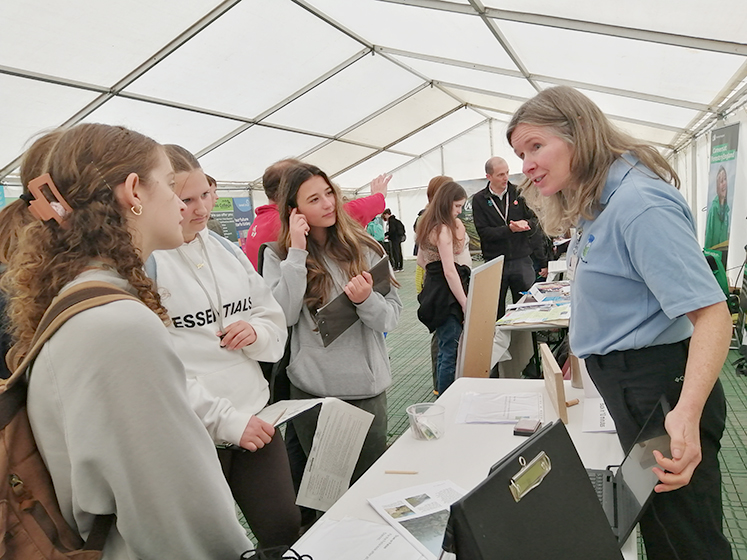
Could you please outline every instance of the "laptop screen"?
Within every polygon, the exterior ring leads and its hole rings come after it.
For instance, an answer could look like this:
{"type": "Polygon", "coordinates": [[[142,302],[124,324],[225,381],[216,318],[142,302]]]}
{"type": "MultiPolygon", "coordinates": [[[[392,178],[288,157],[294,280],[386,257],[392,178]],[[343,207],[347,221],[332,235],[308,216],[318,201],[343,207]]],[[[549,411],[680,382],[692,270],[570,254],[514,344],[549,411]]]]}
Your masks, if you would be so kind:
{"type": "Polygon", "coordinates": [[[664,428],[664,418],[669,409],[666,399],[662,397],[657,403],[638,436],[635,443],[624,459],[615,476],[615,482],[617,486],[617,530],[619,542],[624,542],[640,518],[643,510],[652,494],[653,489],[659,481],[652,469],[657,465],[652,451],[658,450],[666,457],[671,457],[670,448],[670,439],[664,428]]]}

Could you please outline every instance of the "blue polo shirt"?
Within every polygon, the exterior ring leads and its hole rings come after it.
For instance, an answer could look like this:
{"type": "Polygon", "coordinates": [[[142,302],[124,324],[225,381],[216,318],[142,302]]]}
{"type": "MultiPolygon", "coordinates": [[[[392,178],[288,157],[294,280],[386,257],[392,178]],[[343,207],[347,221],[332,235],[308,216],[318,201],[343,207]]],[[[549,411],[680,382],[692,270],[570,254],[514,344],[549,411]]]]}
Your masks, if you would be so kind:
{"type": "Polygon", "coordinates": [[[603,209],[594,220],[580,219],[576,235],[569,247],[569,259],[577,258],[571,293],[570,345],[574,354],[582,359],[594,354],[603,355],[616,350],[627,350],[682,341],[692,334],[692,325],[686,313],[723,301],[725,297],[707,263],[696,238],[694,221],[686,202],[677,189],[659,178],[631,154],[627,153],[612,164],[600,200],[603,209]]]}

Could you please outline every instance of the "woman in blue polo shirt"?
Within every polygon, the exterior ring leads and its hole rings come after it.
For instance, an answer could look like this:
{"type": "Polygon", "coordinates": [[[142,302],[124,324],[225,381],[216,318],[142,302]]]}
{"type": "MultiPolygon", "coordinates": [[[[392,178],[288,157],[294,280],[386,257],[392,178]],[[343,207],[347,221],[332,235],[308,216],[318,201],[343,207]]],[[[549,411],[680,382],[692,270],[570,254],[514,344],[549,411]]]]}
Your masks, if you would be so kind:
{"type": "Polygon", "coordinates": [[[673,460],[655,453],[658,464],[656,495],[640,523],[649,559],[731,559],[730,546],[722,531],[721,489],[718,453],[725,422],[725,400],[718,376],[728,353],[732,322],[721,291],[705,261],[696,238],[693,218],[686,202],[677,189],[680,182],[674,170],[657,150],[617,130],[594,103],[572,88],[562,86],[544,90],[515,112],[506,135],[516,154],[522,159],[526,178],[523,195],[537,213],[548,235],[560,235],[573,226],[577,231],[569,249],[569,270],[572,275],[570,346],[575,355],[586,359],[587,368],[614,418],[623,448],[629,448],[660,395],[666,395],[673,409],[665,419],[673,460]]]}

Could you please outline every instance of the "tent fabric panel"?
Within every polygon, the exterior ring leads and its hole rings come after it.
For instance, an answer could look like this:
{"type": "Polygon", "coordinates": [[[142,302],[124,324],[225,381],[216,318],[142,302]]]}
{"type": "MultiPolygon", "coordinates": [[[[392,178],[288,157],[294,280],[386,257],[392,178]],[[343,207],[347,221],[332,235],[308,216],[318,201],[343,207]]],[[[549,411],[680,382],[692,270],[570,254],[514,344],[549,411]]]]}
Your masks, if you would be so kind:
{"type": "Polygon", "coordinates": [[[290,96],[362,49],[361,45],[287,0],[264,0],[240,3],[185,44],[129,87],[127,91],[252,118],[290,96]]]}
{"type": "Polygon", "coordinates": [[[459,180],[470,179],[484,175],[484,164],[492,155],[490,149],[490,131],[487,123],[444,145],[443,148],[444,174],[459,180]]]}
{"type": "Polygon", "coordinates": [[[633,40],[514,22],[501,22],[500,27],[519,56],[532,74],[544,75],[667,97],[709,103],[745,61],[743,57],[633,40]],[[540,41],[545,48],[537,48],[540,41]]]}
{"type": "Polygon", "coordinates": [[[66,0],[62,2],[51,2],[47,0],[0,1],[0,19],[3,23],[3,41],[2,64],[35,72],[103,86],[111,86],[147,60],[216,5],[216,0],[193,0],[187,3],[176,0],[163,0],[156,2],[145,0],[131,0],[127,2],[101,2],[97,0],[66,0]]]}
{"type": "Polygon", "coordinates": [[[343,138],[349,140],[377,146],[386,146],[402,138],[411,132],[425,125],[458,106],[458,102],[437,88],[427,87],[346,134],[343,138]]]}
{"type": "Polygon", "coordinates": [[[100,94],[96,93],[12,76],[0,74],[0,106],[2,110],[0,142],[0,170],[23,153],[34,137],[42,131],[50,130],[63,124],[73,114],[82,109],[100,94]]]}
{"type": "Polygon", "coordinates": [[[528,98],[536,94],[536,90],[524,79],[477,69],[466,68],[449,64],[417,59],[404,56],[391,55],[392,57],[432,80],[463,85],[469,87],[499,92],[508,95],[513,95],[528,98]]]}
{"type": "MultiPolygon", "coordinates": [[[[437,150],[415,159],[393,172],[393,177],[390,183],[390,189],[392,192],[403,189],[421,188],[425,189],[429,180],[433,177],[442,174],[442,163],[440,150],[437,150]]],[[[366,188],[360,190],[363,193],[370,192],[370,189],[366,188]]]]}
{"type": "Polygon", "coordinates": [[[493,95],[489,92],[480,92],[464,89],[451,85],[443,88],[454,95],[459,99],[468,104],[481,108],[487,108],[496,111],[506,113],[508,118],[520,107],[523,102],[522,100],[509,99],[495,95],[493,95]]]}
{"type": "Polygon", "coordinates": [[[490,128],[492,135],[492,155],[501,157],[509,164],[509,173],[517,173],[522,171],[523,162],[514,152],[506,137],[508,122],[496,120],[492,120],[490,128]]]}
{"type": "Polygon", "coordinates": [[[197,152],[216,138],[222,137],[238,127],[241,123],[231,120],[180,109],[119,97],[109,100],[86,117],[83,122],[97,122],[114,125],[121,125],[144,134],[163,144],[178,144],[193,152],[197,152]]]}
{"type": "Polygon", "coordinates": [[[671,144],[678,133],[649,126],[622,121],[614,119],[610,119],[616,126],[636,138],[650,143],[661,144],[667,146],[671,144]]]}
{"type": "Polygon", "coordinates": [[[358,189],[364,186],[369,185],[371,180],[383,173],[387,173],[400,166],[412,160],[413,158],[385,151],[374,156],[351,169],[339,175],[335,175],[333,180],[343,188],[348,189],[353,188],[358,189]]]}
{"type": "Polygon", "coordinates": [[[447,116],[417,133],[394,145],[392,149],[399,151],[420,155],[434,148],[484,120],[484,117],[473,110],[466,108],[457,111],[447,116]]]}
{"type": "Polygon", "coordinates": [[[381,56],[369,56],[359,60],[305,94],[268,117],[267,122],[329,135],[335,135],[366,119],[369,115],[406,94],[422,84],[422,80],[381,56]],[[334,108],[334,110],[319,111],[320,107],[334,108]]]}
{"type": "Polygon", "coordinates": [[[325,14],[375,45],[385,45],[390,48],[496,66],[513,70],[518,70],[507,54],[500,46],[483,22],[477,17],[373,0],[340,1],[336,0],[314,0],[313,5],[325,14]]]}
{"type": "Polygon", "coordinates": [[[297,157],[319,145],[325,141],[318,137],[295,133],[262,126],[253,126],[200,158],[200,163],[207,173],[226,181],[253,181],[259,179],[269,165],[281,159],[292,157],[297,157]]]}
{"type": "MultiPolygon", "coordinates": [[[[591,99],[608,115],[625,116],[643,121],[647,121],[654,125],[659,124],[684,128],[700,114],[696,111],[668,104],[648,101],[623,96],[602,93],[578,88],[582,93],[591,99]]],[[[544,88],[551,87],[555,84],[539,83],[544,88]]]]}
{"type": "Polygon", "coordinates": [[[634,29],[642,29],[695,37],[709,38],[743,43],[747,32],[747,19],[738,17],[725,18],[724,14],[740,14],[743,10],[743,0],[726,0],[710,6],[699,0],[632,0],[626,1],[624,9],[620,9],[620,4],[612,2],[600,2],[593,0],[578,0],[574,2],[558,2],[554,0],[536,0],[530,3],[523,0],[484,0],[485,7],[521,12],[527,12],[584,21],[589,21],[634,29]]]}
{"type": "Polygon", "coordinates": [[[351,166],[370,156],[376,152],[374,149],[348,143],[337,141],[333,141],[314,151],[303,158],[303,161],[313,164],[320,168],[330,176],[334,176],[351,166]]]}

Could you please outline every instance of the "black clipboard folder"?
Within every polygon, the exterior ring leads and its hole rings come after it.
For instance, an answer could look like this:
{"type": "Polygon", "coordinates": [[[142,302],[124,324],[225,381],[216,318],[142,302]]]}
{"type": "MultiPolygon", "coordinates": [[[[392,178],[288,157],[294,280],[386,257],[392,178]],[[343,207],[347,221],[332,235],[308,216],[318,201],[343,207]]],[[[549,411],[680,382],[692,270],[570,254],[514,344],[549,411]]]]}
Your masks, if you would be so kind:
{"type": "MultiPolygon", "coordinates": [[[[328,346],[358,320],[355,304],[350,300],[345,292],[341,292],[338,296],[318,310],[316,314],[317,325],[321,334],[324,347],[328,346]]],[[[391,288],[389,259],[385,256],[370,269],[374,284],[372,289],[384,296],[388,294],[391,288]]]]}
{"type": "Polygon", "coordinates": [[[618,544],[573,443],[563,423],[559,420],[544,428],[493,466],[488,477],[473,490],[452,505],[443,545],[444,551],[456,554],[457,560],[520,559],[587,560],[604,560],[623,559],[618,544]]]}

